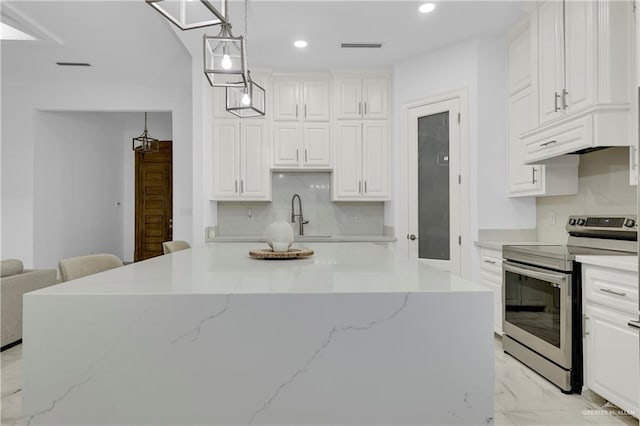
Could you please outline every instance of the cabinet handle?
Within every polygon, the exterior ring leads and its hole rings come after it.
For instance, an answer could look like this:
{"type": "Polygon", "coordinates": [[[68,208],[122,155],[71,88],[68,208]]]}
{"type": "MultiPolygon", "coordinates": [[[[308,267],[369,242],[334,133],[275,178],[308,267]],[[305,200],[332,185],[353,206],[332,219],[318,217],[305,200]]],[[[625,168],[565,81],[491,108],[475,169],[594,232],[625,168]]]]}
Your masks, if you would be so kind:
{"type": "Polygon", "coordinates": [[[583,315],[583,325],[582,323],[583,329],[583,337],[585,337],[590,334],[589,333],[586,326],[587,324],[587,320],[589,320],[589,317],[584,314],[583,315]]]}
{"type": "Polygon", "coordinates": [[[296,149],[296,162],[299,162],[299,151],[300,150],[296,149]]]}
{"type": "Polygon", "coordinates": [[[238,182],[239,181],[235,180],[235,186],[234,193],[238,193],[238,182]]]}
{"type": "Polygon", "coordinates": [[[560,97],[560,95],[556,92],[554,92],[554,112],[558,112],[560,109],[558,105],[558,100],[560,97]]]}
{"type": "Polygon", "coordinates": [[[305,103],[304,110],[304,116],[306,119],[307,115],[307,106],[305,103]]]}
{"type": "Polygon", "coordinates": [[[366,117],[367,113],[367,102],[364,102],[364,114],[366,117]]]}
{"type": "Polygon", "coordinates": [[[553,141],[550,141],[540,144],[540,147],[543,147],[554,143],[558,143],[557,142],[556,140],[551,140],[553,141]]]}
{"type": "Polygon", "coordinates": [[[601,288],[600,291],[619,296],[624,297],[627,295],[625,292],[622,292],[611,289],[605,288],[601,288]]]}
{"type": "Polygon", "coordinates": [[[640,321],[630,320],[628,323],[628,324],[630,327],[640,329],[640,321]]]}
{"type": "Polygon", "coordinates": [[[308,161],[308,153],[306,147],[305,149],[305,163],[309,162],[308,161]]]}
{"type": "Polygon", "coordinates": [[[536,168],[534,167],[532,167],[532,184],[535,184],[537,182],[536,179],[535,175],[536,173],[536,168]]]}
{"type": "Polygon", "coordinates": [[[298,118],[298,104],[296,104],[296,118],[298,118]]]}
{"type": "Polygon", "coordinates": [[[362,193],[362,183],[363,182],[359,181],[359,188],[358,192],[361,193],[362,193]]]}
{"type": "Polygon", "coordinates": [[[562,95],[562,106],[565,111],[568,107],[566,100],[568,93],[565,88],[564,90],[563,88],[562,95]]]}
{"type": "Polygon", "coordinates": [[[358,115],[362,115],[362,104],[360,101],[358,104],[358,115]]]}
{"type": "Polygon", "coordinates": [[[364,193],[367,193],[367,182],[365,179],[364,184],[364,193]]]}
{"type": "Polygon", "coordinates": [[[243,179],[242,181],[241,179],[240,184],[240,193],[241,195],[244,191],[243,179]]]}
{"type": "Polygon", "coordinates": [[[485,263],[492,264],[494,265],[498,263],[497,262],[492,260],[484,260],[485,263]]]}

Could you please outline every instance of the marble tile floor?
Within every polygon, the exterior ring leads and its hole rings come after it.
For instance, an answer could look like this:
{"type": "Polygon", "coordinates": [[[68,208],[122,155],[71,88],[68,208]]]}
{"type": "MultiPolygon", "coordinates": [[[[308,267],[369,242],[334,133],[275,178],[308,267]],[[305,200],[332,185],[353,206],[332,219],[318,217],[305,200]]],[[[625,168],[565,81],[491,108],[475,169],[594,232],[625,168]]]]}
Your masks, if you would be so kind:
{"type": "MultiPolygon", "coordinates": [[[[496,363],[495,376],[495,424],[520,426],[531,425],[568,426],[597,425],[616,425],[639,426],[638,419],[628,415],[617,415],[610,409],[584,399],[579,395],[565,395],[544,379],[502,351],[501,340],[496,337],[495,344],[496,363]]],[[[20,421],[22,373],[22,344],[1,353],[1,411],[0,426],[15,426],[24,424],[20,421]]]]}

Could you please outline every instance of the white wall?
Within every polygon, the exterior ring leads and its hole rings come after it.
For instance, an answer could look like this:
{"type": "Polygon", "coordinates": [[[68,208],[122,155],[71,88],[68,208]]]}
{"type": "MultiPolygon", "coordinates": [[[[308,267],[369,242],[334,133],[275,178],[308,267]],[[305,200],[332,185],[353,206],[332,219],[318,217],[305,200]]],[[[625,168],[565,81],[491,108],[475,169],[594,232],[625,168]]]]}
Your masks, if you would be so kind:
{"type": "Polygon", "coordinates": [[[34,165],[34,264],[44,268],[57,268],[58,260],[67,257],[97,253],[112,253],[122,258],[123,222],[122,208],[123,192],[123,167],[120,141],[123,135],[122,128],[114,117],[105,114],[62,112],[35,112],[34,165]]]}
{"type": "MultiPolygon", "coordinates": [[[[469,212],[469,224],[466,234],[472,239],[476,238],[478,229],[487,227],[509,229],[530,228],[535,226],[535,201],[508,198],[506,192],[506,119],[505,44],[502,39],[490,37],[465,41],[430,52],[394,66],[393,98],[395,126],[394,132],[393,169],[394,190],[393,201],[387,207],[385,224],[395,226],[397,235],[403,235],[407,230],[403,229],[407,215],[406,206],[397,201],[404,182],[405,159],[399,158],[402,131],[398,128],[404,110],[403,105],[455,90],[466,89],[468,94],[469,108],[468,114],[469,166],[468,175],[470,187],[468,204],[469,212]]],[[[478,270],[473,241],[466,243],[466,256],[470,261],[464,275],[475,276],[472,272],[478,270]]]]}
{"type": "MultiPolygon", "coordinates": [[[[2,258],[21,258],[27,267],[41,267],[34,263],[35,242],[34,237],[34,161],[35,129],[38,121],[37,111],[100,111],[104,112],[125,111],[172,111],[174,182],[174,239],[192,240],[194,231],[192,221],[192,187],[191,106],[190,75],[187,71],[180,82],[167,82],[162,86],[129,85],[125,82],[96,82],[90,86],[76,85],[67,86],[46,81],[46,77],[29,85],[15,84],[3,75],[2,88],[2,258]]],[[[203,233],[198,229],[198,237],[203,233]]]]}

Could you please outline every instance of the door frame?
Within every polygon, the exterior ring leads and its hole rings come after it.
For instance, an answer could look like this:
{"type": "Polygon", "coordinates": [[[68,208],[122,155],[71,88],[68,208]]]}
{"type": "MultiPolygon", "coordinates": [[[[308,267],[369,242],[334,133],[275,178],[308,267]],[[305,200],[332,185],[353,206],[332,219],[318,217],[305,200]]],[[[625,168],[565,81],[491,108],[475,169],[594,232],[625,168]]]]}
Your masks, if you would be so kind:
{"type": "MultiPolygon", "coordinates": [[[[461,238],[459,274],[464,277],[470,277],[471,245],[471,225],[470,162],[468,89],[465,87],[405,103],[401,105],[399,129],[400,139],[397,165],[406,164],[416,158],[414,154],[409,152],[409,115],[411,109],[452,100],[458,100],[461,119],[460,124],[460,171],[461,179],[460,186],[459,215],[460,221],[459,228],[459,234],[461,238]]],[[[410,233],[409,224],[409,172],[408,167],[400,167],[399,175],[401,184],[398,192],[399,207],[398,226],[399,224],[398,244],[409,254],[409,242],[406,237],[410,233]]]]}

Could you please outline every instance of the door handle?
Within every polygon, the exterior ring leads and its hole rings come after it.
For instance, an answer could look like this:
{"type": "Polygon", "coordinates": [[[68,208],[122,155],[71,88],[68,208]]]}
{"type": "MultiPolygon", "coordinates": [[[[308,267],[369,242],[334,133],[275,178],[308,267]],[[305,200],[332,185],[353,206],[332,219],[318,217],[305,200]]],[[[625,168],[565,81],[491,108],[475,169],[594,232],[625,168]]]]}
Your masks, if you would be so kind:
{"type": "Polygon", "coordinates": [[[497,264],[497,261],[489,260],[484,260],[485,263],[492,264],[494,265],[497,264]]]}
{"type": "Polygon", "coordinates": [[[407,234],[407,239],[412,241],[416,241],[414,240],[419,239],[415,236],[417,235],[411,234],[407,234]]]}

